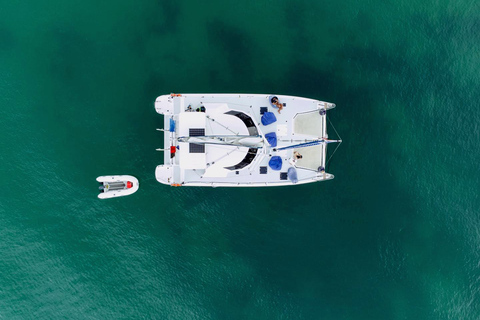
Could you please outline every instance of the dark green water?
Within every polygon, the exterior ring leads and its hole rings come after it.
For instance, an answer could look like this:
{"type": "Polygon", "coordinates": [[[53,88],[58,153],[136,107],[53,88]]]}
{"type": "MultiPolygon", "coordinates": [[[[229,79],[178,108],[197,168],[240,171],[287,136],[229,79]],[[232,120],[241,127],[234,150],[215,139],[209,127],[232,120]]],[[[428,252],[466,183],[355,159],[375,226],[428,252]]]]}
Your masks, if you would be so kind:
{"type": "Polygon", "coordinates": [[[183,1],[3,1],[0,7],[0,280],[0,319],[480,319],[480,217],[479,180],[480,136],[478,102],[480,98],[480,4],[476,1],[323,1],[191,2],[183,1]],[[162,127],[162,117],[153,110],[155,96],[172,92],[238,92],[290,94],[335,102],[338,107],[329,113],[344,142],[329,167],[336,180],[295,187],[248,189],[171,188],[155,182],[154,169],[163,157],[153,150],[163,144],[155,127],[162,127]],[[130,174],[140,178],[141,188],[134,196],[103,201],[97,200],[97,175],[130,174]]]}

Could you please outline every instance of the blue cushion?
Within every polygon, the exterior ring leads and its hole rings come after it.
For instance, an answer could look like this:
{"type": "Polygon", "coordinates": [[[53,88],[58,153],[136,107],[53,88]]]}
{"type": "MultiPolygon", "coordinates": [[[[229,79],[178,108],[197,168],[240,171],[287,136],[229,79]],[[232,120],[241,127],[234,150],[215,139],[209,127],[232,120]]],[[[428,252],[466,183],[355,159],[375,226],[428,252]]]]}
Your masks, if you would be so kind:
{"type": "Polygon", "coordinates": [[[270,166],[272,170],[277,170],[277,171],[281,170],[282,165],[282,161],[281,157],[277,156],[273,156],[270,160],[269,162],[269,166],[270,166]]]}
{"type": "Polygon", "coordinates": [[[277,137],[275,132],[271,132],[266,134],[265,137],[270,145],[272,146],[270,147],[276,147],[277,145],[277,137]]]}
{"type": "Polygon", "coordinates": [[[265,125],[265,126],[270,124],[276,122],[277,119],[276,118],[274,113],[270,112],[266,112],[262,115],[261,120],[262,124],[265,125]]]}

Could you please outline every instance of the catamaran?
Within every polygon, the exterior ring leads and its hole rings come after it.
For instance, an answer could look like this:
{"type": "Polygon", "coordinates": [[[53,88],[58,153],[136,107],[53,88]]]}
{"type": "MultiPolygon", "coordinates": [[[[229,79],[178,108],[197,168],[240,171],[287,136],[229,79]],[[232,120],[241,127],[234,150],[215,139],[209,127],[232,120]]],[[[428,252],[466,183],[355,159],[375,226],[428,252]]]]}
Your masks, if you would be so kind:
{"type": "Polygon", "coordinates": [[[341,139],[334,140],[328,139],[327,128],[327,111],[334,108],[335,104],[317,100],[293,96],[260,94],[171,94],[159,96],[155,102],[156,112],[164,116],[164,128],[156,130],[164,131],[164,147],[156,150],[163,152],[163,164],[157,166],[155,173],[156,179],[161,183],[173,186],[247,187],[273,186],[285,186],[334,179],[333,174],[325,172],[328,145],[333,142],[341,143],[341,139]]]}

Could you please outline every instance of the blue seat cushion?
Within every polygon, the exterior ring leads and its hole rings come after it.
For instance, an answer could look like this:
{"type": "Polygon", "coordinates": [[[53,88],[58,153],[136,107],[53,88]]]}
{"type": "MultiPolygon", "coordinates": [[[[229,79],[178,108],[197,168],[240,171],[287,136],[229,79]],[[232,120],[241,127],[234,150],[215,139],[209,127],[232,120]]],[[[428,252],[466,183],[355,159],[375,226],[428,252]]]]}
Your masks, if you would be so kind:
{"type": "Polygon", "coordinates": [[[266,126],[267,125],[271,124],[277,121],[277,120],[274,113],[270,112],[266,112],[262,115],[261,120],[262,124],[266,126]]]}
{"type": "Polygon", "coordinates": [[[281,170],[282,166],[282,161],[281,157],[277,156],[274,156],[270,159],[269,164],[270,168],[277,171],[281,170]]]}
{"type": "Polygon", "coordinates": [[[270,147],[276,147],[277,145],[277,137],[275,132],[273,132],[265,134],[265,137],[270,145],[272,146],[270,147]]]}

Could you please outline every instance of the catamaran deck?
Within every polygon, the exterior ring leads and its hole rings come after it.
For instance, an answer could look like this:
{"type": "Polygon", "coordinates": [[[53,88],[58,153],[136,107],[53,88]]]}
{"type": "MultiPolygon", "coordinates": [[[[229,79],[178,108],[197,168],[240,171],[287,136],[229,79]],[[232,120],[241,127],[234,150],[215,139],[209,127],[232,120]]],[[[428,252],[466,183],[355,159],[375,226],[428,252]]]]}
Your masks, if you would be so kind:
{"type": "Polygon", "coordinates": [[[277,95],[278,99],[284,106],[280,114],[270,101],[272,95],[251,94],[183,94],[181,95],[164,95],[157,98],[155,106],[157,112],[164,115],[164,164],[157,167],[155,176],[159,182],[177,186],[274,186],[298,184],[333,179],[333,175],[324,172],[326,158],[327,144],[324,140],[328,138],[326,124],[326,111],[336,106],[334,104],[311,99],[289,96],[277,95]],[[272,112],[277,119],[274,123],[263,125],[261,119],[264,112],[272,112]],[[273,156],[279,156],[282,160],[281,170],[274,170],[268,165],[273,156]],[[273,132],[277,135],[277,146],[272,146],[265,140],[265,135],[273,132]],[[292,181],[287,174],[288,169],[294,167],[299,181],[292,181]],[[295,151],[299,152],[303,157],[293,162],[295,151]]]}

